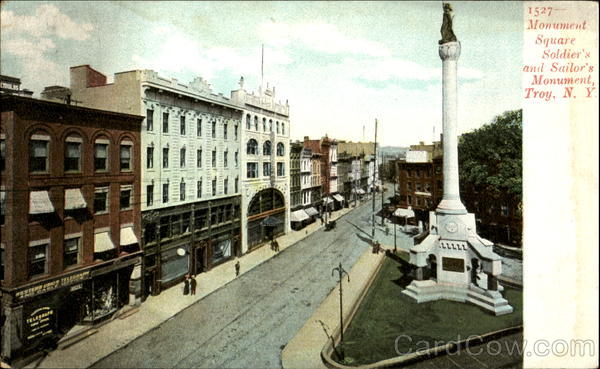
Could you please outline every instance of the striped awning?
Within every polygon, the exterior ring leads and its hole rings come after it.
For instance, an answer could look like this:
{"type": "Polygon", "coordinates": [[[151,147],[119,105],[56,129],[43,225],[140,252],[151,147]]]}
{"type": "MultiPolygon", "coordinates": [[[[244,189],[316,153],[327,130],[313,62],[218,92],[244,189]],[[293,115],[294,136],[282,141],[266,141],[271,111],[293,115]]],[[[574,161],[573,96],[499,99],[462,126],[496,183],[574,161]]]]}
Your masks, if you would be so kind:
{"type": "Polygon", "coordinates": [[[51,213],[55,211],[54,207],[49,197],[48,191],[32,191],[30,194],[30,199],[29,214],[34,215],[51,213]]]}
{"type": "Polygon", "coordinates": [[[294,222],[301,222],[309,218],[308,214],[303,210],[299,210],[291,212],[290,217],[291,221],[294,222]]]}

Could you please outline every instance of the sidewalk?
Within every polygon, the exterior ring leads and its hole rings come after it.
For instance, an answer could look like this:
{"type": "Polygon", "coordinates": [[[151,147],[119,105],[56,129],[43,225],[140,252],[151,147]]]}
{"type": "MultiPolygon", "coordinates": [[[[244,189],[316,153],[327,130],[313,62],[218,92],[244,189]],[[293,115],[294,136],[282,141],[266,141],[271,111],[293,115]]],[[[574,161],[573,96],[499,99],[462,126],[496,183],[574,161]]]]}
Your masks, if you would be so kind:
{"type": "MultiPolygon", "coordinates": [[[[327,297],[305,324],[285,347],[282,352],[282,368],[327,368],[321,357],[321,351],[331,338],[339,328],[340,319],[339,312],[339,284],[327,297]]],[[[373,254],[370,249],[367,249],[349,272],[350,283],[343,279],[343,306],[345,327],[349,322],[349,318],[357,307],[356,303],[363,293],[367,289],[385,257],[385,253],[373,254]]]]}
{"type": "MultiPolygon", "coordinates": [[[[159,296],[150,296],[141,305],[138,310],[130,315],[126,313],[122,314],[123,319],[118,317],[98,328],[96,333],[90,335],[83,340],[62,349],[60,347],[49,354],[38,363],[35,362],[26,367],[53,368],[65,367],[72,368],[76,367],[81,368],[88,367],[115,351],[125,346],[135,339],[156,328],[189,306],[235,279],[235,264],[238,260],[240,264],[240,275],[245,273],[277,254],[270,249],[269,242],[257,249],[244,255],[239,258],[235,258],[197,276],[197,295],[183,295],[183,283],[179,284],[161,292],[159,296]]],[[[288,234],[277,238],[281,251],[291,246],[323,227],[318,220],[299,231],[292,231],[288,234]]],[[[332,220],[336,220],[356,208],[344,208],[332,214],[332,220]]]]}

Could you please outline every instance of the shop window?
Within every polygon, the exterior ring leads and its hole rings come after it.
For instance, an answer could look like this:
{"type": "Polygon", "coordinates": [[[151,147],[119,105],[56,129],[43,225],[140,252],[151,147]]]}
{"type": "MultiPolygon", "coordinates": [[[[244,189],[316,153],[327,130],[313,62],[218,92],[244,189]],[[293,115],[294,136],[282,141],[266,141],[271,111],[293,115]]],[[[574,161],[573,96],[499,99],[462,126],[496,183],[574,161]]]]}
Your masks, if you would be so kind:
{"type": "Polygon", "coordinates": [[[165,113],[167,112],[163,113],[162,130],[163,133],[168,133],[169,131],[169,113],[165,113]]]}
{"type": "Polygon", "coordinates": [[[202,136],[202,120],[201,118],[197,118],[197,136],[200,137],[202,136]]]}
{"type": "Polygon", "coordinates": [[[194,214],[195,230],[200,230],[208,227],[208,210],[206,209],[199,209],[201,210],[196,210],[194,214]]]}
{"type": "Polygon", "coordinates": [[[197,168],[201,168],[202,166],[202,149],[198,149],[197,152],[197,168]]]}
{"type": "Polygon", "coordinates": [[[49,242],[43,243],[30,245],[28,250],[29,256],[28,274],[30,278],[38,275],[47,274],[47,257],[49,242]]]}
{"type": "Polygon", "coordinates": [[[181,226],[183,234],[188,233],[192,230],[190,228],[191,216],[191,212],[187,212],[183,214],[182,215],[181,226]]]}
{"type": "Polygon", "coordinates": [[[81,241],[81,237],[75,237],[69,238],[64,240],[63,268],[67,268],[71,266],[76,265],[80,262],[79,256],[80,252],[81,241]]]}
{"type": "Polygon", "coordinates": [[[257,178],[258,176],[258,163],[247,163],[247,178],[257,178]]]}
{"type": "Polygon", "coordinates": [[[168,216],[164,216],[166,217],[161,217],[159,230],[160,236],[161,239],[165,239],[170,237],[170,217],[168,216]]]}
{"type": "Polygon", "coordinates": [[[163,168],[168,168],[169,164],[169,148],[163,148],[162,159],[163,168]]]}
{"type": "Polygon", "coordinates": [[[267,140],[267,141],[264,142],[263,147],[263,155],[271,155],[271,142],[267,140]]]}
{"type": "Polygon", "coordinates": [[[264,163],[263,164],[263,176],[270,176],[271,174],[271,163],[267,162],[266,162],[264,163]]]}
{"type": "Polygon", "coordinates": [[[121,171],[131,171],[132,169],[132,147],[133,143],[129,141],[125,141],[121,143],[120,150],[120,167],[121,171]]]}
{"type": "Polygon", "coordinates": [[[153,184],[151,185],[147,185],[146,192],[147,200],[146,202],[148,207],[153,205],[153,196],[154,186],[153,184]]]}
{"type": "Polygon", "coordinates": [[[164,183],[162,187],[162,201],[163,203],[167,203],[169,198],[169,185],[168,183],[164,183]]]}
{"type": "Polygon", "coordinates": [[[147,147],[147,167],[148,169],[152,169],[153,168],[154,156],[154,147],[147,147]]]}
{"type": "Polygon", "coordinates": [[[131,185],[127,185],[125,186],[121,186],[120,193],[120,210],[127,210],[131,209],[132,205],[132,187],[131,185]]]}
{"type": "Polygon", "coordinates": [[[250,155],[257,155],[258,153],[258,142],[254,139],[249,139],[247,143],[247,154],[250,155]]]}
{"type": "Polygon", "coordinates": [[[213,253],[212,251],[213,259],[213,263],[221,262],[231,257],[232,253],[231,252],[231,240],[227,239],[222,241],[213,243],[213,253]]]}
{"type": "Polygon", "coordinates": [[[180,116],[180,135],[186,135],[186,123],[185,116],[181,115],[183,116],[180,116]]]}
{"type": "Polygon", "coordinates": [[[68,137],[65,143],[64,170],[66,172],[81,172],[81,139],[78,137],[68,137]]]}
{"type": "Polygon", "coordinates": [[[177,214],[179,215],[175,215],[171,216],[171,236],[174,237],[179,235],[182,233],[181,222],[181,215],[177,214]]]}
{"type": "Polygon", "coordinates": [[[150,109],[147,109],[146,114],[146,120],[147,128],[146,126],[147,131],[153,131],[153,117],[154,111],[150,109]]]}
{"type": "Polygon", "coordinates": [[[50,140],[50,136],[34,135],[30,141],[29,152],[29,173],[44,173],[48,172],[48,145],[50,140]]]}
{"type": "Polygon", "coordinates": [[[144,234],[144,240],[145,244],[147,244],[155,242],[157,237],[156,232],[156,223],[149,223],[145,225],[144,234]]]}
{"type": "Polygon", "coordinates": [[[94,195],[94,213],[97,214],[104,213],[108,211],[109,187],[96,187],[94,195]]]}
{"type": "Polygon", "coordinates": [[[277,144],[277,155],[280,156],[284,156],[285,154],[285,148],[284,144],[280,142],[280,143],[277,144]]]}
{"type": "Polygon", "coordinates": [[[108,144],[108,140],[103,139],[99,139],[95,141],[94,164],[94,170],[98,172],[104,171],[108,171],[108,155],[109,151],[108,150],[109,146],[108,144]]]}

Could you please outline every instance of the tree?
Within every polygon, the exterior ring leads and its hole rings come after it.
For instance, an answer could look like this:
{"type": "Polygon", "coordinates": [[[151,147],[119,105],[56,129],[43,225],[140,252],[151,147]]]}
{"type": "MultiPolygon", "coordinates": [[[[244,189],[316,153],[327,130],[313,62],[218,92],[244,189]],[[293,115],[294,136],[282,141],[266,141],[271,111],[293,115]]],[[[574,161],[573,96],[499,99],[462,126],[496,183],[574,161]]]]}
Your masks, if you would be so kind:
{"type": "Polygon", "coordinates": [[[520,204],[522,200],[522,110],[507,111],[493,119],[491,123],[487,124],[476,130],[462,135],[459,140],[458,148],[459,154],[459,171],[461,187],[465,192],[473,191],[488,198],[494,202],[500,200],[520,204]]]}

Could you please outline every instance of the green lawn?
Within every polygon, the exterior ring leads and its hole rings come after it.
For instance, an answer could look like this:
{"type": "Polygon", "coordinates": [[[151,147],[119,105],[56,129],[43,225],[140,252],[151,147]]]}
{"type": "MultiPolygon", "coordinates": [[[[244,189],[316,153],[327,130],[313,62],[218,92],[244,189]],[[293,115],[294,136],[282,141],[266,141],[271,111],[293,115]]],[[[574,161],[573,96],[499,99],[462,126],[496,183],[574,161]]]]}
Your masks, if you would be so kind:
{"type": "Polygon", "coordinates": [[[344,334],[346,363],[354,365],[371,363],[397,356],[396,345],[400,354],[436,346],[436,342],[444,344],[450,341],[462,340],[470,336],[489,332],[522,324],[522,291],[507,288],[503,294],[514,308],[513,313],[497,317],[471,304],[441,300],[419,304],[402,294],[402,290],[410,281],[402,272],[407,270],[399,262],[387,257],[379,273],[358,309],[357,313],[344,334]]]}

